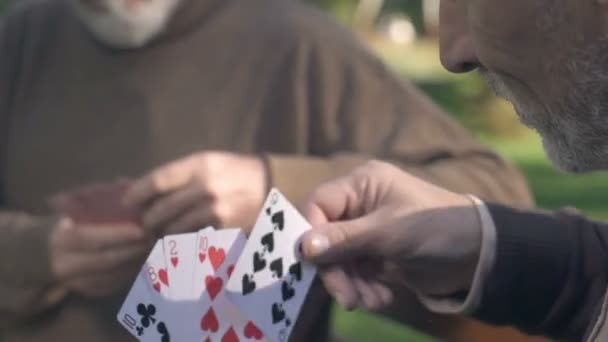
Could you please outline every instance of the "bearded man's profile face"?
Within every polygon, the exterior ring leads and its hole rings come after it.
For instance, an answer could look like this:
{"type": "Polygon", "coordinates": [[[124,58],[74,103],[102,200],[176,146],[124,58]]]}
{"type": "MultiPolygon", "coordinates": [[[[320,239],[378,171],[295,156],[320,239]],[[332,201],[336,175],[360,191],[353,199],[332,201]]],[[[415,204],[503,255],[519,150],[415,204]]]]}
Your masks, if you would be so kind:
{"type": "Polygon", "coordinates": [[[499,95],[509,100],[524,123],[539,132],[549,157],[561,169],[572,172],[590,171],[608,168],[608,40],[606,36],[608,25],[608,4],[602,0],[441,0],[441,60],[447,69],[454,72],[465,72],[477,69],[499,95]]]}
{"type": "Polygon", "coordinates": [[[120,48],[135,48],[142,47],[161,33],[165,29],[178,6],[184,0],[70,0],[78,17],[92,34],[100,41],[110,46],[120,48]]]}

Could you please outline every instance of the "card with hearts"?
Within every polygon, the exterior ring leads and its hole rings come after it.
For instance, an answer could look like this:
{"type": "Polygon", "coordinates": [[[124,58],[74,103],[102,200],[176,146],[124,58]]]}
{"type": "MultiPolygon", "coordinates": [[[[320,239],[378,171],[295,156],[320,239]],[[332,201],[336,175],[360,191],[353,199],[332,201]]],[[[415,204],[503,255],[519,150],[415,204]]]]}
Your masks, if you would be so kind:
{"type": "MultiPolygon", "coordinates": [[[[316,273],[313,266],[297,259],[297,252],[300,236],[311,227],[306,221],[278,190],[272,188],[248,238],[242,228],[218,229],[207,227],[197,232],[165,236],[156,243],[123,305],[118,320],[138,338],[143,341],[143,335],[139,336],[133,321],[139,311],[149,314],[148,309],[163,313],[163,328],[171,327],[170,341],[210,341],[226,342],[249,341],[284,342],[288,340],[316,273]],[[126,325],[125,313],[131,318],[126,325]]],[[[145,337],[160,336],[158,341],[169,342],[169,333],[157,335],[149,333],[145,337]]]]}

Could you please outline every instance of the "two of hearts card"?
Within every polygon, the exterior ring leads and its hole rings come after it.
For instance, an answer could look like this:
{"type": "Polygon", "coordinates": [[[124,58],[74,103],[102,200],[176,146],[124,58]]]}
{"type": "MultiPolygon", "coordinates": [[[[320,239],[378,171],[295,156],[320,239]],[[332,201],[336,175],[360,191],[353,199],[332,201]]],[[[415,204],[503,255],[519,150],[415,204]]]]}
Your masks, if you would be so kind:
{"type": "Polygon", "coordinates": [[[248,238],[242,229],[215,229],[209,226],[197,232],[167,236],[157,241],[136,278],[117,316],[118,321],[140,341],[151,342],[226,342],[249,341],[283,342],[288,340],[316,273],[315,267],[299,259],[299,241],[303,233],[310,229],[310,225],[277,189],[272,189],[268,196],[248,238]]]}

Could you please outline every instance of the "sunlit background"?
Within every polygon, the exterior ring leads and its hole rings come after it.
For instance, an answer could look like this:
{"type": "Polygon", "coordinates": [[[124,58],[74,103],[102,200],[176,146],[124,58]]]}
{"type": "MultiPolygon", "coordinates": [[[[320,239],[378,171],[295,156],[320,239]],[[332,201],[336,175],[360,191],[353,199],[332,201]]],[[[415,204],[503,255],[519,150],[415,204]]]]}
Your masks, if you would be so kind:
{"type": "MultiPolygon", "coordinates": [[[[526,175],[535,194],[538,205],[544,208],[555,208],[567,205],[577,207],[590,216],[597,218],[608,218],[608,176],[602,173],[579,177],[564,175],[553,170],[546,158],[535,134],[520,124],[509,104],[494,97],[476,74],[458,75],[450,74],[441,67],[438,56],[437,34],[438,28],[438,0],[307,0],[327,11],[342,24],[348,26],[389,64],[398,73],[414,81],[438,103],[474,132],[481,140],[494,148],[501,154],[517,163],[526,175]]],[[[432,341],[429,338],[385,320],[361,312],[345,313],[336,308],[335,325],[336,332],[354,342],[373,341],[432,341]]],[[[0,0],[0,11],[5,10],[11,0],[0,0]]]]}

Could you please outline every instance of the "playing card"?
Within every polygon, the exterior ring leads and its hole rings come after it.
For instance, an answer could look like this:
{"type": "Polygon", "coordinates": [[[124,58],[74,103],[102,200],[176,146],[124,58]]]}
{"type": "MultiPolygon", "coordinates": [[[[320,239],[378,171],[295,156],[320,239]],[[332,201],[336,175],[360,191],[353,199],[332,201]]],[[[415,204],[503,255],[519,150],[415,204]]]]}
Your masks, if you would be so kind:
{"type": "Polygon", "coordinates": [[[241,310],[245,316],[254,319],[261,331],[273,341],[286,341],[289,337],[316,272],[314,266],[297,260],[297,252],[299,240],[303,233],[310,229],[310,225],[284,197],[278,190],[272,189],[257,220],[249,239],[236,265],[225,292],[227,298],[241,310]]]}
{"type": "Polygon", "coordinates": [[[212,306],[206,310],[201,319],[200,327],[203,332],[202,337],[199,341],[208,342],[229,342],[252,341],[259,341],[270,342],[259,328],[253,320],[247,318],[243,314],[234,304],[227,300],[225,296],[219,296],[212,306]]]}
{"type": "MultiPolygon", "coordinates": [[[[217,334],[221,333],[220,325],[231,324],[220,317],[223,304],[217,303],[223,296],[223,292],[236,262],[246,242],[246,235],[239,229],[232,229],[214,230],[199,231],[199,253],[196,259],[197,263],[195,267],[194,275],[193,288],[199,299],[194,309],[187,309],[190,315],[196,318],[196,323],[184,329],[189,331],[188,335],[192,340],[203,341],[208,338],[213,342],[217,334]]],[[[222,340],[218,338],[217,341],[234,341],[230,339],[222,340]]]]}
{"type": "Polygon", "coordinates": [[[145,274],[145,279],[150,291],[159,294],[164,298],[169,298],[169,289],[172,284],[165,261],[165,257],[163,240],[159,239],[155,244],[146,261],[143,271],[145,274]]]}
{"type": "Polygon", "coordinates": [[[199,247],[198,262],[194,269],[193,288],[198,298],[203,299],[206,297],[212,301],[217,297],[224,288],[227,283],[246,242],[246,235],[239,229],[223,229],[221,230],[203,231],[199,233],[199,247]]]}
{"type": "Polygon", "coordinates": [[[138,224],[138,214],[135,210],[128,208],[121,203],[124,195],[131,185],[131,181],[124,179],[115,182],[103,184],[99,183],[92,184],[68,191],[57,194],[51,197],[48,204],[56,211],[69,217],[77,224],[108,224],[125,223],[138,224]]]}
{"type": "Polygon", "coordinates": [[[172,339],[172,326],[164,309],[165,305],[162,302],[162,297],[157,294],[149,292],[149,288],[146,283],[148,265],[144,265],[141,272],[137,277],[117,316],[118,321],[122,325],[135,337],[144,342],[170,342],[172,339]]]}
{"type": "Polygon", "coordinates": [[[197,254],[197,241],[198,233],[189,233],[185,234],[171,235],[163,237],[164,255],[164,261],[167,268],[168,275],[172,283],[168,290],[168,297],[173,301],[183,301],[191,299],[195,299],[198,297],[193,297],[192,284],[193,286],[193,275],[195,264],[195,258],[197,254]]]}

